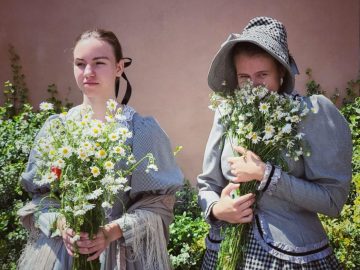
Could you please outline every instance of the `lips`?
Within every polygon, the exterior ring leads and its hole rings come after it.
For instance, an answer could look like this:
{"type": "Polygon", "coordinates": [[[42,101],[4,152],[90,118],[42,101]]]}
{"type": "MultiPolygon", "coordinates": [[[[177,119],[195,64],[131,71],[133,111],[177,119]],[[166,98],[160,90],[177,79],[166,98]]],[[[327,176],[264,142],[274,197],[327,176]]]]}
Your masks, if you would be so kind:
{"type": "Polygon", "coordinates": [[[98,85],[99,83],[91,81],[86,81],[82,83],[85,85],[91,85],[89,86],[94,85],[98,85]]]}

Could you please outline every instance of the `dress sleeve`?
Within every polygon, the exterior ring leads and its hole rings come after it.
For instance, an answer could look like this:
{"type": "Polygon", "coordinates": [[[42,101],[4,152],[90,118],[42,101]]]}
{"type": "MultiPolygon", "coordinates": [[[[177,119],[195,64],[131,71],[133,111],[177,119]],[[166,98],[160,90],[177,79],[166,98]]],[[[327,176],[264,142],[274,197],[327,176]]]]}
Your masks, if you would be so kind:
{"type": "Polygon", "coordinates": [[[157,263],[166,263],[167,257],[166,248],[169,232],[169,226],[173,219],[173,207],[175,200],[175,193],[183,184],[183,174],[176,164],[168,137],[153,118],[143,118],[135,114],[134,119],[133,153],[138,161],[148,153],[152,153],[155,159],[155,163],[158,167],[158,171],[150,170],[147,174],[146,170],[147,162],[142,162],[133,173],[131,179],[131,184],[130,197],[134,202],[123,216],[115,221],[120,227],[123,233],[123,245],[131,249],[135,257],[139,257],[143,253],[147,254],[146,262],[157,261],[157,263]],[[152,251],[144,252],[144,246],[152,251]]]}
{"type": "Polygon", "coordinates": [[[144,161],[136,168],[131,177],[131,183],[130,198],[134,203],[130,207],[125,215],[121,217],[119,223],[124,235],[126,241],[133,237],[133,232],[129,231],[137,222],[139,226],[143,226],[141,218],[128,218],[132,211],[140,211],[144,209],[160,216],[167,226],[170,224],[173,214],[173,204],[164,204],[168,207],[163,207],[162,198],[174,197],[176,192],[183,184],[183,174],[176,164],[169,140],[165,133],[154,119],[150,117],[144,118],[135,113],[134,118],[133,155],[134,153],[136,160],[139,160],[147,154],[152,153],[155,159],[155,163],[158,167],[158,171],[152,170],[146,173],[147,162],[144,161]],[[162,207],[149,207],[148,198],[153,198],[153,202],[162,207]]]}
{"type": "Polygon", "coordinates": [[[212,207],[215,202],[219,201],[220,196],[222,189],[226,186],[228,182],[223,175],[221,168],[221,160],[224,128],[220,121],[220,113],[216,111],[212,128],[209,136],[204,155],[203,165],[203,169],[202,174],[199,175],[197,179],[199,191],[199,202],[200,206],[204,212],[206,221],[213,226],[218,227],[224,223],[221,221],[215,220],[210,216],[212,207]]]}
{"type": "MultiPolygon", "coordinates": [[[[31,194],[32,199],[29,203],[19,210],[18,214],[24,226],[28,228],[35,225],[37,227],[49,238],[52,234],[52,226],[58,215],[54,209],[58,208],[58,203],[52,200],[47,199],[46,197],[49,193],[49,185],[38,185],[33,182],[37,177],[37,163],[39,154],[34,147],[30,152],[28,162],[25,170],[21,177],[21,183],[24,189],[31,194]]],[[[34,146],[41,137],[46,136],[46,131],[51,121],[58,117],[58,115],[53,115],[48,118],[36,136],[34,146]]]]}
{"type": "Polygon", "coordinates": [[[335,216],[339,215],[346,200],[348,195],[351,179],[352,170],[351,168],[352,148],[351,133],[347,122],[337,109],[328,99],[320,95],[310,97],[308,106],[313,112],[309,113],[302,123],[301,128],[305,134],[305,138],[310,147],[311,155],[303,157],[304,167],[304,176],[296,177],[283,171],[275,187],[270,195],[284,199],[306,210],[331,216],[335,216]]]}
{"type": "Polygon", "coordinates": [[[173,194],[182,187],[184,177],[179,167],[177,166],[168,136],[166,134],[161,128],[154,118],[150,117],[142,117],[135,113],[134,118],[133,153],[137,161],[139,160],[151,152],[155,159],[155,163],[158,168],[156,171],[151,169],[146,173],[147,161],[143,161],[134,171],[131,178],[131,184],[130,197],[133,198],[144,192],[149,192],[160,195],[173,194]]]}

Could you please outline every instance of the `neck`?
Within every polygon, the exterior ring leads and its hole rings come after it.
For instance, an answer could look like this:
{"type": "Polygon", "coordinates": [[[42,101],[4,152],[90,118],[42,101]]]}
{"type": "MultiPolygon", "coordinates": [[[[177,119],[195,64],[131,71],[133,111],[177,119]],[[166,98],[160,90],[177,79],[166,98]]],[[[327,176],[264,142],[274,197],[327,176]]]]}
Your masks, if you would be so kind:
{"type": "Polygon", "coordinates": [[[96,98],[90,98],[84,95],[83,102],[84,105],[90,105],[94,113],[93,116],[94,119],[97,119],[103,121],[105,120],[106,110],[107,112],[106,103],[110,98],[112,99],[115,99],[115,97],[106,97],[99,99],[98,97],[96,98]]]}

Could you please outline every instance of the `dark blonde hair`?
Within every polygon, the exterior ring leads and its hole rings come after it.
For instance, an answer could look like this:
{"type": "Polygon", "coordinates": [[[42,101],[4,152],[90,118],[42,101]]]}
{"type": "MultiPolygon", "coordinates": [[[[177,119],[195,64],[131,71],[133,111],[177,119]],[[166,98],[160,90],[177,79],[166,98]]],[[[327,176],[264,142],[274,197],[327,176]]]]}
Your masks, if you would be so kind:
{"type": "Polygon", "coordinates": [[[103,41],[109,44],[113,49],[116,61],[119,62],[123,57],[122,48],[120,43],[118,39],[115,34],[111,31],[109,31],[102,29],[95,29],[91,30],[88,30],[84,32],[77,37],[75,41],[75,47],[79,41],[84,40],[90,38],[95,38],[99,40],[103,41]]]}

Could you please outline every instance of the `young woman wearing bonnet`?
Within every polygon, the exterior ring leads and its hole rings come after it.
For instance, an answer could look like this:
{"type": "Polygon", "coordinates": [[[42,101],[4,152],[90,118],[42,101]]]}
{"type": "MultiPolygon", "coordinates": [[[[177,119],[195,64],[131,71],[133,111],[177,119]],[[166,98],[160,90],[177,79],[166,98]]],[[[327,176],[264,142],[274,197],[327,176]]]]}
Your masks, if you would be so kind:
{"type": "MultiPolygon", "coordinates": [[[[220,120],[220,112],[216,112],[204,155],[203,172],[198,176],[199,196],[199,203],[203,210],[207,221],[211,226],[210,232],[206,240],[207,249],[203,261],[202,269],[215,269],[222,237],[220,232],[229,223],[251,223],[248,246],[243,265],[238,269],[341,269],[317,214],[332,216],[338,216],[347,198],[351,177],[351,165],[352,147],[350,130],[346,121],[334,105],[325,97],[321,95],[302,97],[302,101],[311,110],[299,124],[311,151],[310,156],[302,155],[298,161],[289,162],[288,171],[282,170],[274,164],[265,163],[254,153],[240,147],[236,148],[242,156],[234,157],[231,143],[223,136],[226,128],[220,120]],[[259,181],[258,195],[249,194],[233,199],[230,195],[242,182],[259,181]],[[270,178],[268,171],[274,171],[270,178]]],[[[270,17],[258,17],[251,20],[240,34],[231,34],[214,57],[208,76],[208,84],[213,91],[230,92],[247,80],[251,80],[254,85],[264,85],[271,91],[293,95],[295,76],[298,72],[295,62],[288,49],[286,29],[282,23],[270,17]]]]}

